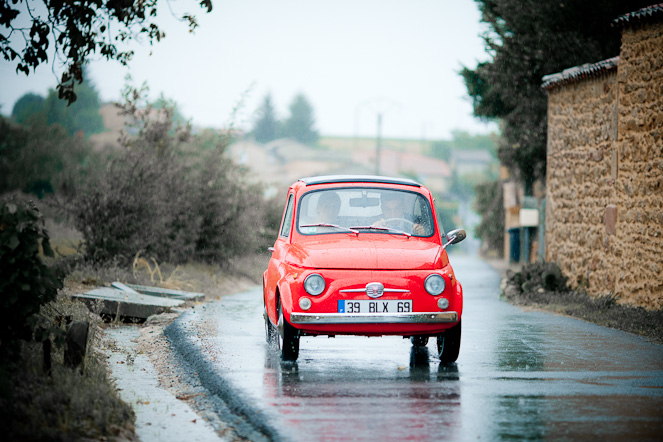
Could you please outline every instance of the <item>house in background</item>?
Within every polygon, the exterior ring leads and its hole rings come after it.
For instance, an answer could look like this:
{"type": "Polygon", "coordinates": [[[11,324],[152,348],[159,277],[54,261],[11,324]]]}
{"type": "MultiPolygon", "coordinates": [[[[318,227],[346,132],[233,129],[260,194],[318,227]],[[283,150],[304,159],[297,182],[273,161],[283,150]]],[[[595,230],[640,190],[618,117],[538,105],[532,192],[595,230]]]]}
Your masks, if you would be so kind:
{"type": "MultiPolygon", "coordinates": [[[[230,145],[227,150],[228,154],[239,164],[253,170],[265,182],[280,188],[289,185],[301,177],[317,175],[340,174],[353,174],[372,175],[376,173],[376,152],[372,150],[349,151],[307,146],[290,139],[278,139],[262,145],[249,140],[241,140],[230,145]]],[[[389,149],[382,149],[380,157],[380,175],[405,176],[415,179],[440,194],[448,190],[452,175],[448,164],[441,160],[417,153],[406,152],[389,149]]]]}
{"type": "Polygon", "coordinates": [[[450,163],[451,168],[459,176],[470,174],[488,174],[491,170],[492,166],[496,164],[496,160],[487,150],[481,150],[476,149],[472,150],[454,150],[451,152],[450,163]]]}

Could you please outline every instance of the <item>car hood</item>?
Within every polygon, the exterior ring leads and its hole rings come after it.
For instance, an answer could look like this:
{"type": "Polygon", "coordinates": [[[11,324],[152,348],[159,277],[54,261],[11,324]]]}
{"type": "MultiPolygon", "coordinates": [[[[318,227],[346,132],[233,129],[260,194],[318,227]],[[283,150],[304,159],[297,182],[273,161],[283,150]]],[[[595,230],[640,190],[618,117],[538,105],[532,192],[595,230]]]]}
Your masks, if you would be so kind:
{"type": "Polygon", "coordinates": [[[346,238],[342,241],[312,241],[292,247],[287,259],[291,264],[307,268],[330,269],[387,270],[429,270],[440,268],[443,251],[440,245],[433,242],[419,239],[402,237],[394,238],[387,235],[379,235],[385,239],[376,240],[374,234],[370,240],[362,239],[361,235],[355,238],[346,238]]]}

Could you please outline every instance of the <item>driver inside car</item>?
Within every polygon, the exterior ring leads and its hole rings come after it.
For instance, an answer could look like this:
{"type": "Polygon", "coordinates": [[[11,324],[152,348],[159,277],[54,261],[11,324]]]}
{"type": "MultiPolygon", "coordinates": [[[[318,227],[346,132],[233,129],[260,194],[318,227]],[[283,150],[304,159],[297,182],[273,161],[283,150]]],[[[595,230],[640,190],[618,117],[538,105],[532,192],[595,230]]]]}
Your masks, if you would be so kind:
{"type": "Polygon", "coordinates": [[[384,217],[373,224],[377,226],[393,228],[409,234],[424,235],[426,231],[425,227],[418,223],[413,222],[407,214],[405,208],[405,203],[402,197],[395,193],[390,192],[382,194],[381,202],[381,206],[384,217]]]}
{"type": "Polygon", "coordinates": [[[317,221],[319,223],[334,224],[338,224],[338,215],[341,203],[339,196],[334,192],[327,191],[321,193],[316,207],[317,221]]]}

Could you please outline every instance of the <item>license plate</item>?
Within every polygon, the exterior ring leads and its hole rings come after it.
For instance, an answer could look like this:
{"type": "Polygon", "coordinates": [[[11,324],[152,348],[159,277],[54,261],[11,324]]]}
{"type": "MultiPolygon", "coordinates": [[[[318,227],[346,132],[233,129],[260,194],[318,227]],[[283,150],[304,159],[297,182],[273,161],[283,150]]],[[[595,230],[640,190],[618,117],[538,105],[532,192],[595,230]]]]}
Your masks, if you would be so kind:
{"type": "Polygon", "coordinates": [[[338,313],[374,313],[378,314],[383,313],[409,313],[413,311],[413,304],[412,300],[338,300],[338,313]]]}

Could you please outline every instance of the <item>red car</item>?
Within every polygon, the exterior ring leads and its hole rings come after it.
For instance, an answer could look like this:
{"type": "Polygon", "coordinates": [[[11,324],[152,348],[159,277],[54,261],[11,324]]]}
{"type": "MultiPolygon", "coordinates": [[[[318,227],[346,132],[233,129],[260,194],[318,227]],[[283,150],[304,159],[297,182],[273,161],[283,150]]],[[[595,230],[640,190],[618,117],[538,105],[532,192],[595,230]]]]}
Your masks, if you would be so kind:
{"type": "Polygon", "coordinates": [[[398,335],[410,338],[414,346],[426,346],[429,337],[436,337],[439,358],[444,364],[457,360],[461,341],[462,287],[456,279],[445,249],[449,245],[462,241],[466,235],[463,229],[454,230],[445,235],[435,216],[432,194],[427,188],[409,179],[374,176],[320,176],[300,179],[290,187],[278,237],[272,250],[272,256],[263,277],[264,315],[268,343],[279,349],[282,359],[293,361],[299,356],[299,337],[322,335],[362,335],[367,336],[398,335]]]}

